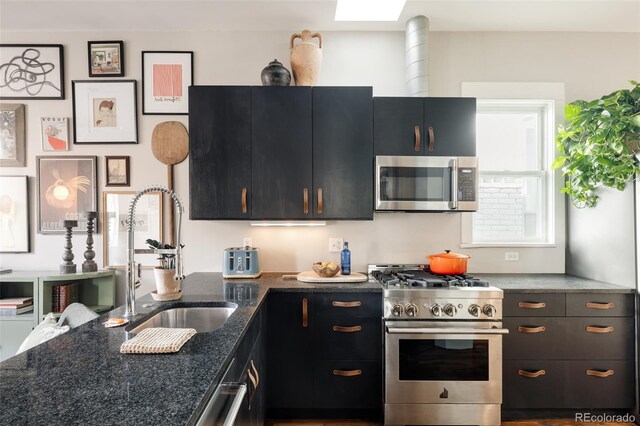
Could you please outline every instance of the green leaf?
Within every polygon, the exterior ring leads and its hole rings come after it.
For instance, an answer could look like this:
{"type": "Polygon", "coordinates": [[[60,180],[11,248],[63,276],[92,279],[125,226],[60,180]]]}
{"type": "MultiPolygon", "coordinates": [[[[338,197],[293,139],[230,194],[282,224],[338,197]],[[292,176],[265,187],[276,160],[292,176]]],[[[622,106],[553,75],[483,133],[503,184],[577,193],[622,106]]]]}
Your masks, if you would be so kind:
{"type": "Polygon", "coordinates": [[[553,162],[551,166],[552,169],[557,169],[561,167],[566,161],[569,157],[567,156],[558,156],[553,162]]]}
{"type": "Polygon", "coordinates": [[[581,106],[580,106],[575,103],[570,103],[565,106],[565,120],[571,122],[569,121],[573,121],[575,117],[579,114],[582,109],[581,106]]]}

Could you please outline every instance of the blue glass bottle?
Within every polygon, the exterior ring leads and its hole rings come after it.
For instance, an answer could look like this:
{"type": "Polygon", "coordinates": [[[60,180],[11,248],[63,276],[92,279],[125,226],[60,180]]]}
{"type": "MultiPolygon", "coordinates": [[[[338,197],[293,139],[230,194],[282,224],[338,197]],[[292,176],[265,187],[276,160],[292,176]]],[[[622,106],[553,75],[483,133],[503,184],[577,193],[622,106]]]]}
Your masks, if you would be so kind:
{"type": "Polygon", "coordinates": [[[344,248],[341,253],[341,274],[344,275],[350,275],[351,271],[351,253],[349,249],[348,248],[348,242],[344,242],[344,248]]]}

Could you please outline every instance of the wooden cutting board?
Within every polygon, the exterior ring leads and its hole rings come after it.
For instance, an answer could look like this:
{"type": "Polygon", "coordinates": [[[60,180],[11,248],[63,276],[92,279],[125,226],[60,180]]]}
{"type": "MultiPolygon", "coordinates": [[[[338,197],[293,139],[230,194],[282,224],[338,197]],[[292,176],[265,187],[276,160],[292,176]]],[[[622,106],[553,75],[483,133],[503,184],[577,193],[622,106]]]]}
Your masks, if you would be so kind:
{"type": "Polygon", "coordinates": [[[298,274],[297,276],[297,280],[302,282],[311,283],[353,283],[364,282],[368,281],[367,275],[360,273],[355,272],[348,275],[341,275],[339,272],[336,276],[330,277],[321,277],[317,275],[314,271],[306,271],[298,274]]]}

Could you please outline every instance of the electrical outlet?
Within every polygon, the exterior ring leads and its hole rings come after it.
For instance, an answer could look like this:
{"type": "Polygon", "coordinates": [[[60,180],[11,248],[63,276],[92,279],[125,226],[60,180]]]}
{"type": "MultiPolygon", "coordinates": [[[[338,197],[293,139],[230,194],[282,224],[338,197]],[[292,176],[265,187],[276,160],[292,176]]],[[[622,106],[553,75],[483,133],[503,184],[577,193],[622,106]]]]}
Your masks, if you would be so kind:
{"type": "Polygon", "coordinates": [[[243,241],[242,244],[243,247],[253,247],[252,237],[244,237],[242,241],[243,241]]]}
{"type": "Polygon", "coordinates": [[[505,252],[504,256],[504,260],[507,261],[519,261],[519,252],[505,252]]]}
{"type": "Polygon", "coordinates": [[[343,248],[343,239],[341,238],[329,238],[329,252],[341,252],[343,248]]]}

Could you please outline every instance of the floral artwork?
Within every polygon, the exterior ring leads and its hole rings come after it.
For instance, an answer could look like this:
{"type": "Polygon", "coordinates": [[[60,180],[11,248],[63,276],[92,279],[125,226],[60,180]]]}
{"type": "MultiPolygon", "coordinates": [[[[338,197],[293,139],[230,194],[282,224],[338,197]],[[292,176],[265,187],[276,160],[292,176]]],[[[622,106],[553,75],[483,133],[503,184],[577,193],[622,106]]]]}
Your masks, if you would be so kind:
{"type": "Polygon", "coordinates": [[[87,220],[87,212],[96,211],[97,205],[96,174],[96,157],[82,157],[78,156],[64,157],[37,157],[38,165],[38,188],[39,192],[38,231],[42,233],[63,233],[62,220],[78,220],[78,227],[73,232],[86,232],[87,220]]]}
{"type": "Polygon", "coordinates": [[[25,131],[24,104],[0,104],[0,166],[19,167],[25,165],[25,131]]]}
{"type": "Polygon", "coordinates": [[[68,140],[68,122],[67,118],[43,117],[41,119],[42,141],[42,147],[43,151],[66,151],[69,149],[68,140]]]}
{"type": "Polygon", "coordinates": [[[0,252],[9,253],[25,253],[30,251],[29,236],[28,182],[26,176],[0,176],[0,252]]]}

